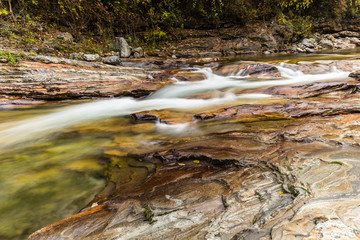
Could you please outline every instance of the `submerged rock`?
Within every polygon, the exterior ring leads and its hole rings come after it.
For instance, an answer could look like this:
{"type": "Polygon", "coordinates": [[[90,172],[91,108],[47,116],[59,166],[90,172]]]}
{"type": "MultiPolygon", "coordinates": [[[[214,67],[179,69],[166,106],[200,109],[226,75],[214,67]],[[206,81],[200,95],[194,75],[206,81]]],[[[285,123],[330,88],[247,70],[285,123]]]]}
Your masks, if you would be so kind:
{"type": "Polygon", "coordinates": [[[350,72],[349,77],[354,78],[358,81],[360,81],[360,71],[356,71],[356,72],[351,73],[350,72]]]}
{"type": "Polygon", "coordinates": [[[160,117],[159,119],[156,115],[150,114],[146,114],[136,113],[138,114],[133,114],[132,113],[131,118],[135,123],[152,122],[154,123],[160,121],[160,117]]]}
{"type": "Polygon", "coordinates": [[[247,76],[260,78],[265,77],[280,77],[280,73],[276,66],[271,65],[267,64],[262,64],[256,63],[254,64],[248,64],[232,65],[228,65],[215,70],[216,75],[217,74],[226,75],[233,74],[231,75],[247,76]]]}

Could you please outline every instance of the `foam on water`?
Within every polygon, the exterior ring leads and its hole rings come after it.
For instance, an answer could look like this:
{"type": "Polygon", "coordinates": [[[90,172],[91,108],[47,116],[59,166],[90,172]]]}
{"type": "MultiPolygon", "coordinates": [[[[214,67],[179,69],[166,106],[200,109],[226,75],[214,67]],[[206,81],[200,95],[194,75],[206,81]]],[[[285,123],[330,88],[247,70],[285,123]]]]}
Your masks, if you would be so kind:
{"type": "MultiPolygon", "coordinates": [[[[97,101],[73,106],[58,110],[58,112],[15,123],[13,127],[7,128],[9,123],[0,124],[0,129],[5,129],[0,131],[0,148],[4,148],[10,144],[14,144],[32,139],[38,139],[44,136],[73,125],[89,121],[117,116],[121,116],[143,111],[169,109],[193,109],[219,105],[231,102],[238,99],[257,99],[270,97],[269,95],[261,94],[247,94],[235,96],[231,94],[227,94],[223,97],[215,97],[208,99],[185,99],[185,98],[197,93],[227,89],[254,89],[262,87],[310,83],[316,81],[322,81],[347,78],[349,72],[342,72],[335,69],[331,72],[324,74],[305,74],[300,71],[295,71],[283,66],[277,66],[280,72],[282,77],[278,79],[266,80],[246,80],[247,76],[238,76],[239,72],[233,76],[222,76],[214,74],[210,68],[197,69],[196,71],[205,75],[206,79],[202,81],[192,82],[184,82],[178,81],[173,85],[165,87],[158,91],[148,98],[143,100],[136,100],[132,98],[126,98],[97,101]]],[[[158,124],[158,129],[180,129],[184,130],[188,125],[178,126],[164,126],[158,124]]]]}
{"type": "Polygon", "coordinates": [[[206,77],[205,80],[194,82],[181,82],[181,84],[177,84],[164,87],[152,95],[151,98],[187,97],[197,93],[231,88],[234,89],[253,89],[262,87],[275,86],[299,84],[303,84],[318,81],[323,81],[341,79],[347,78],[350,72],[342,72],[335,69],[331,72],[323,74],[305,74],[300,71],[295,71],[285,67],[279,66],[277,67],[281,74],[281,78],[273,80],[262,80],[258,81],[250,80],[246,80],[247,76],[240,76],[236,74],[233,76],[222,76],[214,74],[210,68],[199,69],[195,72],[203,73],[206,77]]]}
{"type": "Polygon", "coordinates": [[[156,125],[156,127],[157,131],[168,134],[176,134],[176,135],[189,132],[190,130],[193,134],[194,131],[196,131],[196,126],[193,124],[188,123],[174,124],[169,124],[157,122],[156,125]]]}

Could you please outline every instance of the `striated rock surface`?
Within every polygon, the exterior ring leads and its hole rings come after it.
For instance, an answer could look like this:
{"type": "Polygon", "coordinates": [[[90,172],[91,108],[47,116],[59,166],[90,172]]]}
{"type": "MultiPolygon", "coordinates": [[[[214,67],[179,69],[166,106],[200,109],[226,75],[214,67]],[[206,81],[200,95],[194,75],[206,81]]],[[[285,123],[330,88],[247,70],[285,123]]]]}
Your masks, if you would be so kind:
{"type": "MultiPolygon", "coordinates": [[[[120,96],[140,97],[145,96],[167,84],[173,82],[166,74],[162,75],[157,71],[146,70],[135,67],[123,67],[111,66],[98,63],[89,63],[81,61],[69,60],[62,62],[55,57],[56,63],[48,63],[23,61],[15,67],[10,66],[6,64],[0,64],[1,77],[0,81],[1,87],[0,92],[1,106],[15,107],[21,105],[25,105],[39,103],[43,100],[70,100],[100,98],[106,98],[120,96]]],[[[111,63],[109,64],[114,64],[120,59],[108,59],[111,63]]]]}
{"type": "MultiPolygon", "coordinates": [[[[179,135],[173,138],[154,141],[151,146],[137,147],[116,139],[104,149],[104,155],[110,163],[107,173],[107,185],[86,208],[74,216],[46,227],[32,234],[28,239],[224,239],[268,239],[359,239],[360,194],[358,190],[360,166],[358,156],[360,140],[359,127],[360,112],[358,84],[353,82],[322,82],[298,86],[283,86],[268,88],[263,91],[282,93],[286,102],[266,105],[242,105],[201,113],[194,116],[198,121],[198,130],[207,134],[179,135]],[[126,166],[136,167],[143,172],[142,177],[129,170],[126,166]]],[[[135,119],[156,120],[156,115],[138,114],[135,119]]],[[[148,123],[139,121],[137,126],[149,127],[149,131],[153,131],[148,123]]]]}

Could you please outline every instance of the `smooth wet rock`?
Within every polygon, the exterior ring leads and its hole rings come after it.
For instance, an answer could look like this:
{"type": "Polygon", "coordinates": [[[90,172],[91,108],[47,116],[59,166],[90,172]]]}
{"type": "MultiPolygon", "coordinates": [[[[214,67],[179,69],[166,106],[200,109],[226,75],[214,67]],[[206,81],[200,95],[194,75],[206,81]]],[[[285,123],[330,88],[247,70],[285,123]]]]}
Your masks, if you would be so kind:
{"type": "Polygon", "coordinates": [[[357,72],[350,73],[349,76],[350,77],[354,78],[358,81],[360,81],[360,71],[355,71],[357,72]]]}
{"type": "Polygon", "coordinates": [[[119,50],[120,57],[122,58],[126,58],[130,57],[131,53],[131,49],[129,45],[126,40],[122,37],[116,37],[113,42],[113,48],[117,50],[119,50]]]}
{"type": "MultiPolygon", "coordinates": [[[[346,115],[339,114],[321,118],[314,116],[297,121],[272,121],[268,118],[259,126],[249,123],[231,131],[192,138],[187,137],[161,142],[162,150],[135,157],[142,158],[142,162],[151,162],[157,166],[156,171],[152,170],[147,179],[130,191],[117,195],[109,191],[108,200],[98,199],[78,214],[62,221],[50,225],[32,234],[28,239],[60,239],[64,238],[99,239],[171,239],[175,236],[181,240],[194,237],[202,239],[277,239],[295,239],[299,236],[308,240],[321,236],[344,236],[356,239],[359,215],[359,194],[355,188],[358,181],[354,171],[360,167],[355,160],[359,149],[355,144],[360,142],[360,135],[354,130],[352,139],[346,135],[346,131],[357,124],[359,113],[346,115]]],[[[112,182],[114,190],[118,183],[120,187],[124,182],[112,182]]]]}
{"type": "Polygon", "coordinates": [[[133,114],[131,115],[131,119],[136,123],[150,122],[155,123],[160,121],[160,118],[155,115],[151,114],[147,114],[137,113],[138,114],[133,114]]]}
{"type": "Polygon", "coordinates": [[[281,76],[279,71],[275,66],[267,64],[261,64],[255,63],[257,64],[248,64],[232,65],[228,65],[215,70],[216,75],[217,74],[226,75],[233,75],[246,76],[248,75],[252,77],[277,77],[281,76]]]}
{"type": "Polygon", "coordinates": [[[352,171],[360,167],[356,162],[357,147],[353,144],[360,141],[360,135],[354,131],[352,139],[341,134],[355,124],[360,114],[346,115],[332,115],[325,119],[315,116],[296,122],[275,122],[268,119],[260,126],[249,123],[248,127],[198,138],[184,138],[161,143],[165,150],[143,155],[142,162],[156,162],[157,167],[142,184],[132,190],[116,196],[112,195],[109,200],[99,200],[91,204],[77,215],[48,226],[31,235],[29,239],[75,238],[90,239],[171,239],[175,236],[180,239],[195,237],[202,239],[216,239],[220,237],[224,239],[295,239],[299,236],[308,240],[321,236],[346,236],[356,240],[359,215],[359,194],[351,185],[351,181],[359,181],[352,171]],[[331,139],[328,134],[334,135],[331,139]]]}

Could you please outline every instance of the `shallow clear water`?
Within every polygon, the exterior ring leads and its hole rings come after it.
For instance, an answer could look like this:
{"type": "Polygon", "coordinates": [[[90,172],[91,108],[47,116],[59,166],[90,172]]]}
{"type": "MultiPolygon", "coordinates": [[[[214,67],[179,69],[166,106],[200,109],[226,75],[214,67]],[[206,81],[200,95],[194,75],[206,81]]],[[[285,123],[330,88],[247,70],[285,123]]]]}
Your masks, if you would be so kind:
{"type": "MultiPolygon", "coordinates": [[[[142,182],[149,173],[136,166],[147,165],[128,157],[128,153],[137,155],[156,151],[165,140],[188,136],[201,136],[215,132],[231,131],[235,129],[250,127],[244,124],[210,125],[193,122],[192,115],[203,111],[241,104],[268,103],[285,101],[279,96],[271,96],[262,93],[261,89],[270,86],[310,83],[316,81],[346,80],[349,72],[336,70],[319,74],[307,74],[282,66],[279,62],[319,64],[319,60],[354,58],[357,53],[352,53],[351,57],[343,55],[318,55],[291,59],[281,56],[281,60],[275,58],[261,59],[277,65],[283,76],[277,78],[256,79],[236,73],[225,76],[216,75],[210,68],[187,69],[183,71],[194,71],[206,75],[205,80],[194,82],[177,82],[142,100],[127,98],[64,105],[57,104],[25,109],[0,111],[0,239],[22,239],[32,232],[48,224],[72,215],[88,204],[105,185],[105,173],[108,163],[117,164],[123,172],[122,178],[117,180],[125,182],[119,192],[133,187],[142,182]],[[140,111],[149,111],[166,119],[168,123],[151,123],[133,124],[127,116],[140,111]],[[116,156],[115,160],[106,156],[116,156]]],[[[266,127],[278,127],[280,121],[266,127]]],[[[259,123],[251,127],[260,128],[259,123]]]]}

